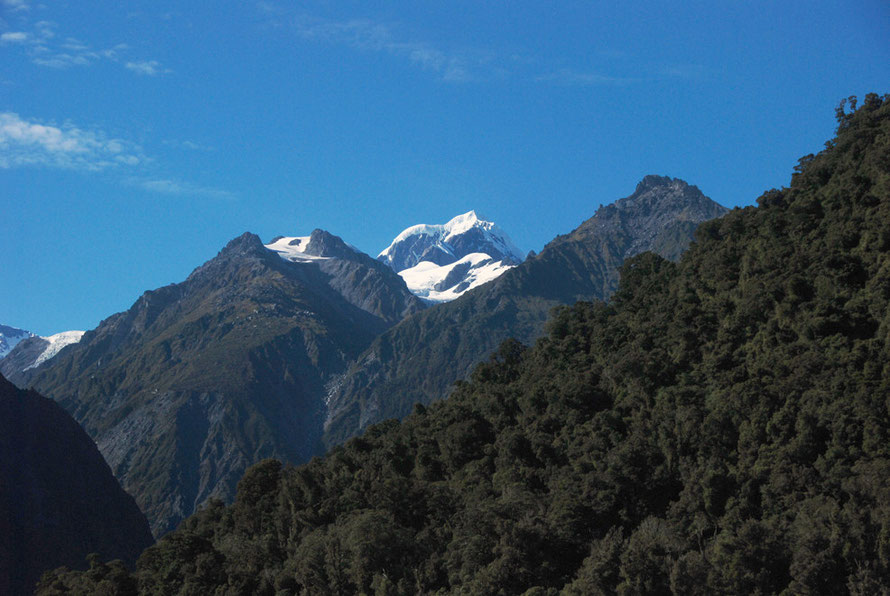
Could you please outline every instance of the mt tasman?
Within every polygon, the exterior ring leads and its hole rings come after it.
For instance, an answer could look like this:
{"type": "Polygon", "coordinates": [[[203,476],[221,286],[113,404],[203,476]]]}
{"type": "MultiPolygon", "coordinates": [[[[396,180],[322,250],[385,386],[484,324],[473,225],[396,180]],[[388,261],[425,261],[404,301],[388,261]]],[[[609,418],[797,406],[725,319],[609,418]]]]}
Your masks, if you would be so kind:
{"type": "Polygon", "coordinates": [[[395,270],[405,281],[410,291],[428,302],[445,302],[455,299],[467,291],[498,277],[524,260],[522,253],[496,224],[479,217],[474,210],[454,218],[443,225],[433,225],[421,224],[409,227],[399,234],[390,245],[379,254],[377,258],[395,270]]]}

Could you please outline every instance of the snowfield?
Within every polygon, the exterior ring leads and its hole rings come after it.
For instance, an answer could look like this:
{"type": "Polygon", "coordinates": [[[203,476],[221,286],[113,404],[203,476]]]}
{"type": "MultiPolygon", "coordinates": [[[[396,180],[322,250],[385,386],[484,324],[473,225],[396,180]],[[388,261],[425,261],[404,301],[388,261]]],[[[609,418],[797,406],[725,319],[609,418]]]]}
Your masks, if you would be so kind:
{"type": "Polygon", "coordinates": [[[472,253],[451,264],[440,266],[425,260],[412,267],[398,273],[405,281],[410,291],[421,298],[433,302],[444,302],[456,299],[465,292],[498,277],[515,266],[499,261],[495,261],[486,253],[472,253]],[[465,266],[467,270],[454,281],[453,273],[461,271],[465,266]]]}

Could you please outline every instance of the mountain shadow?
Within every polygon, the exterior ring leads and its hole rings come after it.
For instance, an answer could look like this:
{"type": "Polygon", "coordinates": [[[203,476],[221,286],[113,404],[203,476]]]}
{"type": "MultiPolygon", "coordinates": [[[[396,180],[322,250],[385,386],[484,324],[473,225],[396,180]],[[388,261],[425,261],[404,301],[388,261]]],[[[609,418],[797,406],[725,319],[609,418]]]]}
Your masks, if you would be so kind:
{"type": "Polygon", "coordinates": [[[84,567],[87,554],[96,553],[103,559],[120,559],[131,567],[141,552],[153,542],[148,522],[132,498],[122,489],[91,439],[65,411],[52,401],[32,391],[20,390],[0,376],[0,593],[12,596],[31,594],[42,573],[63,565],[76,568],[84,567]]]}

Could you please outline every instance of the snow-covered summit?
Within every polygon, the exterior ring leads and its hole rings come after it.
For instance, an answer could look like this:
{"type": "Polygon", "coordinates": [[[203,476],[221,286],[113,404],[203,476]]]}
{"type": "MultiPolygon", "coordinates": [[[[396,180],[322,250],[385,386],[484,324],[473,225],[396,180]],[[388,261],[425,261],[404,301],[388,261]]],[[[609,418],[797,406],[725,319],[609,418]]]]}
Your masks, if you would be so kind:
{"type": "Polygon", "coordinates": [[[4,325],[0,325],[0,359],[4,358],[17,344],[23,340],[35,335],[28,331],[4,325]]]}
{"type": "Polygon", "coordinates": [[[509,241],[506,236],[494,223],[481,218],[477,214],[473,209],[467,213],[456,216],[442,226],[447,233],[445,240],[447,241],[455,237],[465,233],[474,228],[478,228],[489,231],[494,236],[509,241]]]}
{"type": "Polygon", "coordinates": [[[470,211],[452,219],[444,224],[421,224],[409,227],[400,233],[387,248],[378,255],[378,260],[382,261],[398,272],[412,267],[425,260],[439,265],[451,264],[472,253],[481,253],[489,255],[492,259],[507,261],[515,265],[523,261],[523,254],[512,242],[507,234],[494,223],[481,218],[475,211],[470,211]]]}
{"type": "Polygon", "coordinates": [[[284,259],[292,262],[317,260],[327,258],[313,255],[307,252],[311,237],[305,236],[303,237],[280,237],[265,245],[267,249],[277,253],[284,259]]]}
{"type": "Polygon", "coordinates": [[[412,226],[401,232],[389,246],[379,254],[378,259],[392,268],[404,279],[411,292],[427,301],[438,302],[453,300],[465,292],[497,277],[523,260],[523,254],[510,239],[508,235],[495,224],[482,218],[473,210],[452,219],[446,223],[437,225],[423,224],[412,226]]]}
{"type": "Polygon", "coordinates": [[[275,252],[282,258],[291,262],[301,262],[322,261],[334,258],[354,260],[359,256],[367,258],[360,250],[347,243],[340,238],[321,229],[314,229],[310,236],[299,236],[290,237],[280,236],[274,239],[268,244],[264,245],[266,249],[275,252]]]}

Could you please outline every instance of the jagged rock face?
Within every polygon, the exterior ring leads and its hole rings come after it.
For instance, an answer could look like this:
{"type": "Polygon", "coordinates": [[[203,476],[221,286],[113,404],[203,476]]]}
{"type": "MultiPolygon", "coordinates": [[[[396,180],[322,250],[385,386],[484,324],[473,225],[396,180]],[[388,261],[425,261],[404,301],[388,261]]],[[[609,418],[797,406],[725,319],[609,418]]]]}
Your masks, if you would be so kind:
{"type": "Polygon", "coordinates": [[[330,390],[324,440],[327,446],[339,443],[376,421],[408,415],[414,403],[427,403],[447,396],[454,382],[465,378],[473,367],[510,336],[529,344],[542,334],[551,308],[581,300],[606,300],[617,287],[620,266],[627,257],[649,250],[676,260],[690,242],[697,223],[723,215],[727,210],[681,180],[647,175],[630,196],[603,207],[571,233],[554,239],[542,251],[489,283],[470,290],[453,302],[436,305],[424,312],[409,317],[377,338],[330,390]]]}
{"type": "Polygon", "coordinates": [[[698,188],[679,179],[648,174],[637,186],[633,194],[601,209],[590,219],[583,223],[573,234],[574,238],[609,234],[629,240],[624,248],[623,259],[650,250],[672,260],[677,260],[688,244],[692,231],[699,223],[722,216],[727,210],[704,195],[698,188]]]}
{"type": "Polygon", "coordinates": [[[319,452],[324,412],[324,387],[331,377],[339,373],[380,333],[405,315],[424,308],[395,273],[326,232],[315,231],[312,258],[291,262],[263,245],[257,237],[248,233],[230,242],[219,255],[194,271],[185,282],[146,292],[128,311],[112,316],[52,360],[36,369],[32,384],[67,408],[93,437],[117,477],[145,511],[156,535],[164,534],[211,496],[229,500],[246,467],[268,456],[301,463],[319,452]]]}
{"type": "Polygon", "coordinates": [[[330,276],[329,285],[349,302],[365,311],[377,314],[389,324],[394,324],[409,315],[424,309],[426,305],[408,292],[403,280],[393,274],[386,265],[349,246],[339,238],[321,230],[315,230],[310,237],[310,242],[306,250],[310,254],[329,258],[319,263],[320,270],[330,276]]]}
{"type": "Polygon", "coordinates": [[[91,439],[60,406],[32,391],[21,391],[0,376],[0,593],[14,595],[33,593],[33,587],[43,572],[61,566],[84,568],[86,555],[97,551],[104,560],[119,558],[132,566],[141,551],[153,542],[148,523],[132,498],[122,489],[91,439]]]}

